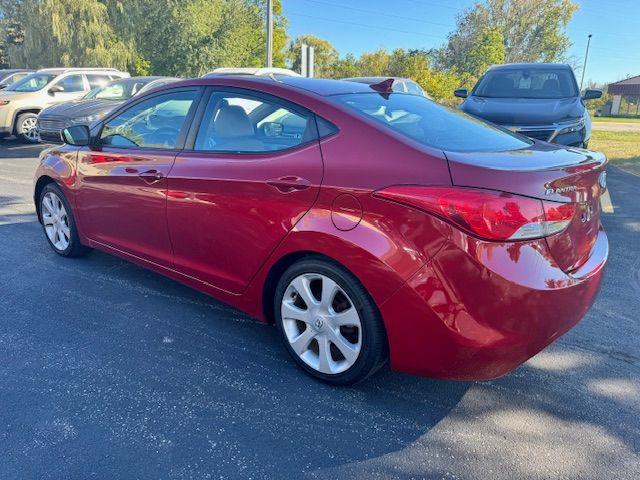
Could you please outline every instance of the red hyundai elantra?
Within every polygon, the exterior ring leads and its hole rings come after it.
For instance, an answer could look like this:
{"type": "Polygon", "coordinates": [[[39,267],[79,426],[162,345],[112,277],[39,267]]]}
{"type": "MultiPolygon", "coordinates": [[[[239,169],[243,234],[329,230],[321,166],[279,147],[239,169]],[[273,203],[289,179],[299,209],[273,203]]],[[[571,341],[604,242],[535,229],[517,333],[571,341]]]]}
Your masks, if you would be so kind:
{"type": "Polygon", "coordinates": [[[135,97],[95,125],[70,127],[63,132],[67,145],[44,150],[36,176],[35,199],[38,215],[50,246],[61,256],[78,256],[93,247],[145,266],[226,302],[266,322],[275,322],[293,359],[311,375],[335,384],[348,384],[367,378],[390,358],[392,369],[448,379],[487,379],[507,373],[567,331],[583,317],[597,294],[608,252],[608,240],[600,224],[599,198],[605,190],[605,157],[599,153],[530,140],[432,102],[424,97],[387,91],[389,82],[373,86],[350,82],[289,77],[247,78],[227,76],[187,80],[135,97]]]}

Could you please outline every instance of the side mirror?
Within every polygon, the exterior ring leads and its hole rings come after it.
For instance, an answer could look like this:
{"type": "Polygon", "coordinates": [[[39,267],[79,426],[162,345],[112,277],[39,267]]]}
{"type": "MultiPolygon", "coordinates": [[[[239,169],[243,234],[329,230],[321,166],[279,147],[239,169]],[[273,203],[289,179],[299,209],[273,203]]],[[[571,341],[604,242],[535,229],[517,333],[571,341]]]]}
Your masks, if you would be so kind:
{"type": "Polygon", "coordinates": [[[589,100],[596,99],[600,98],[603,94],[601,90],[591,89],[587,89],[584,93],[583,97],[581,97],[585,100],[589,100]]]}
{"type": "Polygon", "coordinates": [[[88,126],[84,125],[75,125],[63,129],[61,136],[63,141],[69,145],[78,146],[85,146],[89,145],[90,141],[90,131],[88,126]]]}
{"type": "Polygon", "coordinates": [[[55,95],[57,93],[64,92],[64,88],[62,86],[58,85],[53,85],[48,89],[48,93],[51,95],[55,95]]]}
{"type": "Polygon", "coordinates": [[[0,84],[0,90],[5,89],[8,85],[9,84],[0,84]]]}
{"type": "Polygon", "coordinates": [[[460,98],[467,98],[468,96],[468,92],[466,88],[462,88],[454,91],[454,96],[460,98]]]}

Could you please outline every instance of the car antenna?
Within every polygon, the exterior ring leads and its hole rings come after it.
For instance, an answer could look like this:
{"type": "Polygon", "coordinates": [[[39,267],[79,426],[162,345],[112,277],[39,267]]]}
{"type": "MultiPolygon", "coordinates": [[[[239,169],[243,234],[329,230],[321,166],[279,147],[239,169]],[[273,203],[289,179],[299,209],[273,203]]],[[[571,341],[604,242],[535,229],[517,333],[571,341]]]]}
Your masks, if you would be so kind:
{"type": "Polygon", "coordinates": [[[385,100],[389,98],[389,94],[393,93],[393,84],[395,80],[394,78],[389,78],[378,83],[372,84],[371,83],[370,88],[381,94],[385,100]]]}

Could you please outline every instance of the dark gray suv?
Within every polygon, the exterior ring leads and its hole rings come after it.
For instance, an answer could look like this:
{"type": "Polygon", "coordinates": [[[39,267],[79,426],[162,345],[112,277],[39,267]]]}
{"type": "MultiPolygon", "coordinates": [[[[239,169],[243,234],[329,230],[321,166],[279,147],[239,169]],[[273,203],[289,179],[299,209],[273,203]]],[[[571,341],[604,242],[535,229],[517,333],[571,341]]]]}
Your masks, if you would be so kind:
{"type": "Polygon", "coordinates": [[[477,82],[470,94],[464,89],[455,90],[454,95],[465,99],[460,108],[465,112],[535,139],[570,146],[587,147],[591,134],[591,120],[585,105],[585,100],[599,98],[603,93],[598,90],[587,90],[581,96],[573,71],[569,65],[546,63],[533,63],[529,64],[508,64],[492,66],[477,82]]]}

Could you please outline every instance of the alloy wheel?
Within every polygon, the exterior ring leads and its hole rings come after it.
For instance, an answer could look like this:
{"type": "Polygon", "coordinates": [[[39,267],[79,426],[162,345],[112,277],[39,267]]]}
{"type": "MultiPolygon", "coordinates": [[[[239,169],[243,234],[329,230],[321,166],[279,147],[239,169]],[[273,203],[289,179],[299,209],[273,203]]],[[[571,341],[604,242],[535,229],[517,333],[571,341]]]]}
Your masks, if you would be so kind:
{"type": "Polygon", "coordinates": [[[28,140],[32,142],[38,142],[40,139],[37,121],[37,117],[28,117],[23,120],[21,127],[21,134],[28,140]]]}
{"type": "Polygon", "coordinates": [[[362,328],[360,316],[354,304],[344,290],[333,280],[324,274],[306,273],[294,278],[287,287],[281,303],[281,315],[284,332],[292,349],[300,359],[313,369],[324,374],[337,374],[345,371],[354,365],[359,356],[362,345],[362,328]]]}
{"type": "Polygon", "coordinates": [[[64,206],[60,198],[54,192],[48,192],[43,196],[41,208],[42,219],[46,234],[50,241],[57,250],[62,251],[67,249],[71,240],[71,233],[68,215],[64,206]]]}

